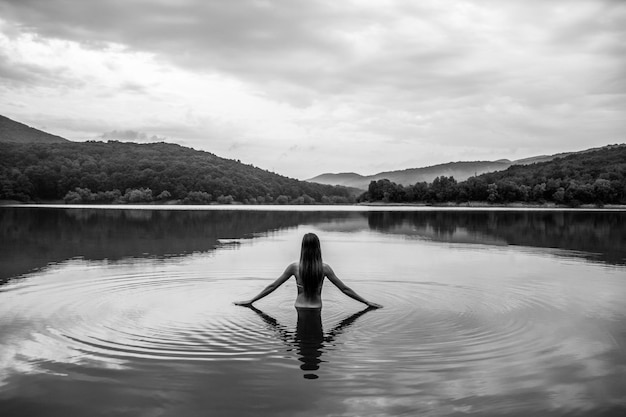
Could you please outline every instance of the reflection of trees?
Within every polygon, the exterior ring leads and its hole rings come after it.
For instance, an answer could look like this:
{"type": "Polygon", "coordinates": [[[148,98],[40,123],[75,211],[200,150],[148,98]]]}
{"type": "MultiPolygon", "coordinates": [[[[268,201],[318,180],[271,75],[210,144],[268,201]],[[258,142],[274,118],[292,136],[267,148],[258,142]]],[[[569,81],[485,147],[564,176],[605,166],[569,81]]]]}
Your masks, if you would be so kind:
{"type": "Polygon", "coordinates": [[[422,237],[440,241],[466,243],[503,244],[564,249],[585,252],[587,257],[615,264],[626,264],[626,212],[542,211],[419,211],[415,212],[370,212],[368,218],[368,223],[371,229],[387,233],[395,233],[422,237]]]}
{"type": "Polygon", "coordinates": [[[299,355],[300,369],[306,372],[303,377],[307,379],[315,379],[319,377],[315,374],[310,372],[319,370],[319,365],[322,361],[321,357],[326,345],[332,345],[337,337],[348,327],[353,324],[356,320],[367,312],[374,309],[370,307],[366,308],[343,320],[328,332],[324,334],[321,317],[321,309],[297,309],[298,318],[295,332],[291,331],[279,323],[275,318],[252,306],[248,307],[256,312],[279,336],[289,347],[293,346],[299,355]]]}
{"type": "Polygon", "coordinates": [[[173,256],[213,250],[220,244],[219,239],[245,238],[275,230],[306,224],[314,224],[330,230],[360,230],[359,224],[377,231],[421,237],[439,241],[464,243],[503,244],[557,248],[584,252],[586,257],[620,265],[626,264],[626,212],[543,211],[437,211],[356,213],[324,212],[209,211],[10,208],[0,208],[0,280],[21,274],[54,262],[60,262],[73,257],[83,257],[91,260],[173,256]]]}
{"type": "Polygon", "coordinates": [[[130,257],[163,256],[173,256],[213,250],[220,244],[218,239],[249,238],[257,234],[304,224],[338,220],[355,217],[355,213],[273,212],[261,211],[191,211],[169,210],[119,210],[20,208],[0,208],[0,279],[12,277],[46,265],[52,262],[58,262],[75,257],[83,257],[90,260],[117,260],[130,257]]]}

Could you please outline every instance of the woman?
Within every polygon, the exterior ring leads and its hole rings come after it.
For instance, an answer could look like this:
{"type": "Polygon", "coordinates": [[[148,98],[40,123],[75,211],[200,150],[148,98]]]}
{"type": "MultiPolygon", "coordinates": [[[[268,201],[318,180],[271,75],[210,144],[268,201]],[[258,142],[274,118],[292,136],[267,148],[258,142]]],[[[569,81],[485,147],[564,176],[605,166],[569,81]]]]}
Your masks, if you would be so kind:
{"type": "Polygon", "coordinates": [[[250,306],[258,300],[270,294],[291,277],[295,276],[298,294],[296,299],[295,306],[298,309],[321,309],[322,305],[321,294],[324,276],[326,277],[346,295],[373,308],[381,308],[381,305],[367,301],[342,282],[335,274],[330,266],[322,262],[320,243],[319,238],[314,233],[309,233],[303,236],[300,260],[289,265],[283,273],[276,281],[269,285],[256,296],[250,300],[246,301],[235,302],[236,305],[245,306],[250,306]]]}

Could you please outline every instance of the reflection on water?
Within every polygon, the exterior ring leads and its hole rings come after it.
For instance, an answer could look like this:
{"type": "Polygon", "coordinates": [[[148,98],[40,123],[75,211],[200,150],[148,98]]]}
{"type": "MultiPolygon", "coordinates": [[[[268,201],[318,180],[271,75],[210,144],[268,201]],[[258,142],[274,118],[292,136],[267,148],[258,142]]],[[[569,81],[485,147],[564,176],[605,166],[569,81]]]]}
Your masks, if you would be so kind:
{"type": "Polygon", "coordinates": [[[318,375],[312,371],[319,370],[319,365],[322,361],[321,357],[326,345],[332,345],[336,338],[348,327],[364,314],[374,309],[368,307],[343,320],[325,335],[323,330],[321,313],[321,309],[317,309],[297,308],[297,322],[295,334],[279,323],[276,319],[253,306],[247,307],[258,314],[279,336],[284,341],[287,346],[294,346],[302,363],[300,369],[306,372],[303,376],[306,379],[317,379],[318,375]]]}
{"type": "Polygon", "coordinates": [[[289,212],[277,214],[271,212],[219,211],[123,210],[20,208],[0,208],[0,281],[46,265],[77,257],[93,260],[117,260],[131,257],[138,258],[153,256],[176,256],[199,252],[211,251],[224,244],[224,240],[245,238],[319,220],[339,221],[354,214],[348,213],[321,213],[289,212]]]}
{"type": "Polygon", "coordinates": [[[626,409],[626,311],[625,212],[349,212],[141,211],[14,209],[0,209],[0,416],[42,415],[186,415],[393,415],[621,415],[626,409]],[[324,258],[349,286],[386,308],[370,312],[329,285],[324,287],[322,311],[298,311],[293,307],[297,289],[292,279],[250,309],[234,306],[231,301],[245,298],[276,278],[288,263],[298,259],[301,238],[306,231],[319,234],[324,258]]]}
{"type": "Polygon", "coordinates": [[[475,243],[491,245],[514,245],[545,248],[556,248],[580,252],[581,256],[606,262],[626,265],[626,212],[533,211],[513,211],[509,212],[487,211],[442,211],[440,212],[374,212],[368,214],[368,224],[371,229],[391,233],[429,238],[434,240],[461,243],[475,243]]]}
{"type": "Polygon", "coordinates": [[[626,265],[626,212],[528,211],[501,212],[478,211],[354,212],[328,212],[198,211],[126,210],[15,208],[0,208],[0,281],[54,263],[77,257],[94,260],[117,260],[130,257],[162,256],[176,256],[199,252],[207,252],[227,243],[228,239],[250,238],[256,235],[295,227],[305,224],[349,232],[369,230],[453,243],[495,245],[514,245],[543,248],[556,248],[577,252],[588,259],[621,265],[626,265]]]}

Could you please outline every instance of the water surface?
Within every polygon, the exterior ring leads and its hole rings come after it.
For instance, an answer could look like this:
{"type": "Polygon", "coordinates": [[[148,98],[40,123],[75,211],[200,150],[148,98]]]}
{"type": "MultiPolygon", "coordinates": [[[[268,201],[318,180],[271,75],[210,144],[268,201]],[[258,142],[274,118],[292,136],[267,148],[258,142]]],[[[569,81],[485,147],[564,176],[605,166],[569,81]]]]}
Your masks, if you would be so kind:
{"type": "Polygon", "coordinates": [[[4,415],[126,415],[130,416],[259,415],[619,415],[626,410],[626,220],[625,212],[445,210],[376,212],[143,210],[0,208],[0,412],[4,415]],[[298,259],[300,240],[307,231],[320,235],[324,258],[344,281],[363,296],[386,307],[370,312],[326,283],[322,315],[295,313],[295,283],[291,280],[252,309],[233,306],[231,301],[249,298],[278,276],[288,263],[298,259]]]}

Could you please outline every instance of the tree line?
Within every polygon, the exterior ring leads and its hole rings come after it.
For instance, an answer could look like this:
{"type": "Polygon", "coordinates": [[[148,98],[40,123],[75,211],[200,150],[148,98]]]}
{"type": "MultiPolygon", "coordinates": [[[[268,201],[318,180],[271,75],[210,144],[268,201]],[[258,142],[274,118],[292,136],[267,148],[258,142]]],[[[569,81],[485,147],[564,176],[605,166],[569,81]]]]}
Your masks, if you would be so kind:
{"type": "Polygon", "coordinates": [[[505,170],[475,176],[461,182],[456,181],[453,177],[439,176],[431,183],[419,182],[409,186],[404,186],[385,179],[371,182],[367,191],[357,198],[362,202],[419,203],[472,202],[507,203],[524,202],[541,204],[552,203],[576,207],[582,204],[626,204],[626,145],[615,145],[588,152],[574,154],[546,162],[527,165],[514,165],[505,170]]]}
{"type": "Polygon", "coordinates": [[[185,204],[237,203],[250,204],[341,204],[359,202],[414,203],[484,202],[505,204],[519,202],[538,203],[553,203],[574,206],[585,204],[626,204],[626,145],[616,145],[529,165],[514,165],[505,170],[484,174],[459,182],[452,177],[440,176],[430,183],[422,182],[404,186],[385,179],[371,182],[367,191],[355,199],[351,191],[345,187],[324,185],[295,180],[237,161],[222,158],[210,153],[167,143],[138,144],[114,141],[104,142],[91,141],[49,144],[33,143],[28,144],[0,143],[0,200],[37,201],[65,201],[69,203],[142,203],[175,201],[185,204]]]}
{"type": "Polygon", "coordinates": [[[172,144],[161,143],[141,144],[115,141],[103,142],[90,141],[48,144],[36,143],[0,143],[0,200],[35,201],[53,201],[63,200],[69,203],[142,203],[156,201],[176,201],[189,204],[230,203],[259,204],[338,204],[354,202],[354,195],[345,187],[309,183],[286,177],[237,161],[221,158],[211,153],[172,144]]]}

